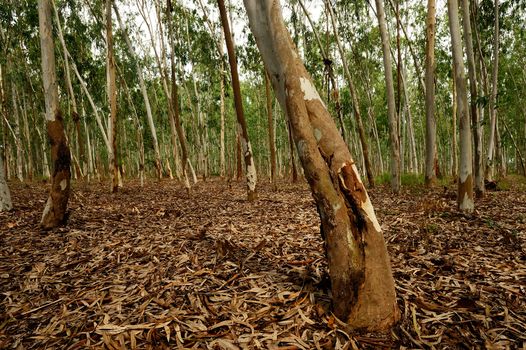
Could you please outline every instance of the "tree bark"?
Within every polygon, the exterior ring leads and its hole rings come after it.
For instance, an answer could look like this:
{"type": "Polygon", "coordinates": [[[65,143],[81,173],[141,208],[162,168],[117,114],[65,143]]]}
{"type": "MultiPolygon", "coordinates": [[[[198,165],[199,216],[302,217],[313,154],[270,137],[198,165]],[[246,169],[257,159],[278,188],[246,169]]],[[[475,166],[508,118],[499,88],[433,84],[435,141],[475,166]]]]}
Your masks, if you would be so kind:
{"type": "Polygon", "coordinates": [[[5,176],[5,172],[4,165],[3,156],[0,152],[0,212],[8,211],[12,209],[13,208],[9,189],[5,176]]]}
{"type": "Polygon", "coordinates": [[[237,61],[232,37],[224,0],[218,0],[219,10],[227,48],[231,73],[235,107],[239,131],[238,131],[240,138],[245,164],[247,183],[247,196],[249,201],[254,201],[257,197],[256,187],[257,177],[253,156],[252,148],[249,140],[246,121],[244,115],[237,66],[237,61]]]}
{"type": "Polygon", "coordinates": [[[71,173],[70,170],[70,151],[66,142],[66,138],[64,132],[63,121],[59,106],[58,91],[56,79],[54,48],[52,33],[51,11],[50,0],[38,0],[40,37],[42,60],[42,69],[46,111],[47,129],[48,135],[51,145],[51,156],[53,164],[53,172],[51,182],[51,191],[42,215],[41,224],[45,229],[53,228],[64,222],[69,198],[71,173]]]}
{"type": "Polygon", "coordinates": [[[457,0],[449,0],[448,5],[449,27],[450,25],[452,51],[454,68],[454,80],[457,90],[457,100],[460,136],[460,159],[459,170],[458,193],[457,203],[460,210],[466,212],[470,212],[474,211],[473,192],[472,161],[471,132],[467,99],[467,92],[460,31],[460,26],[458,14],[459,9],[457,0]]]}
{"type": "Polygon", "coordinates": [[[72,119],[75,124],[76,133],[77,141],[79,148],[79,160],[82,165],[82,172],[83,176],[87,172],[84,148],[84,144],[80,128],[80,121],[77,104],[72,84],[69,59],[69,54],[65,42],[60,21],[60,18],[56,7],[54,1],[52,1],[52,4],[57,24],[57,31],[62,48],[63,52],[64,65],[65,69],[65,75],[68,94],[70,98],[72,111],[72,119]]]}
{"type": "Polygon", "coordinates": [[[482,160],[482,127],[481,127],[477,104],[478,96],[476,71],[471,23],[470,14],[470,10],[469,0],[461,0],[462,17],[463,21],[464,41],[466,47],[466,51],[468,67],[468,72],[470,96],[470,109],[472,125],[475,134],[473,139],[474,143],[474,176],[475,194],[478,198],[483,197],[485,191],[482,160]]]}
{"type": "Polygon", "coordinates": [[[333,298],[333,305],[336,316],[349,323],[352,328],[370,330],[387,329],[400,318],[396,302],[395,290],[385,243],[370,200],[349,151],[334,122],[315,88],[309,75],[299,57],[283,20],[279,0],[244,0],[250,25],[280,104],[288,115],[296,147],[320,214],[322,230],[326,243],[333,298]]]}
{"type": "Polygon", "coordinates": [[[486,164],[485,179],[489,181],[493,180],[495,175],[494,172],[495,145],[496,139],[496,130],[497,108],[498,77],[499,35],[499,0],[494,0],[494,15],[495,19],[494,30],[493,53],[492,85],[492,90],[490,100],[490,131],[488,145],[487,161],[486,164]]]}
{"type": "Polygon", "coordinates": [[[395,95],[392,74],[390,45],[389,41],[383,4],[383,0],[375,0],[377,9],[377,14],[382,43],[383,59],[387,94],[389,130],[389,137],[391,157],[391,187],[394,193],[399,193],[400,191],[401,180],[400,175],[400,151],[399,128],[396,114],[395,95]]]}
{"type": "Polygon", "coordinates": [[[117,130],[117,94],[116,87],[115,64],[115,60],[113,50],[112,13],[111,11],[113,0],[106,0],[106,32],[107,54],[107,92],[110,109],[110,117],[108,120],[108,134],[111,145],[111,152],[109,155],[110,189],[111,193],[117,192],[119,187],[118,178],[119,174],[117,152],[116,132],[117,130]]]}
{"type": "Polygon", "coordinates": [[[267,73],[264,72],[265,85],[266,97],[266,104],[268,127],[268,133],[269,137],[268,140],[269,144],[270,162],[270,167],[271,175],[270,179],[273,189],[273,190],[277,190],[276,177],[276,150],[274,130],[273,123],[272,98],[272,94],[271,90],[270,81],[267,73]]]}
{"type": "Polygon", "coordinates": [[[436,9],[435,0],[428,0],[427,5],[426,34],[427,42],[426,40],[425,86],[426,130],[426,150],[425,185],[429,187],[433,185],[436,181],[435,160],[437,156],[436,147],[436,130],[435,107],[435,54],[434,56],[435,43],[436,9]]]}

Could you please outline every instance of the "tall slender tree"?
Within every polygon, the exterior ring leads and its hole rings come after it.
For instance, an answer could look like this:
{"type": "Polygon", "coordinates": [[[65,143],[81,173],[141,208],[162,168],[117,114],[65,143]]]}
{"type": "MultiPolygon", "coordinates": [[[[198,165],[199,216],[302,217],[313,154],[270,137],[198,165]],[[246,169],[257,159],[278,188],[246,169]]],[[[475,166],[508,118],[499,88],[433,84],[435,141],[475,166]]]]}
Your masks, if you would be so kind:
{"type": "Polygon", "coordinates": [[[492,84],[492,89],[490,99],[490,131],[489,135],[485,178],[489,181],[494,180],[494,170],[495,148],[497,133],[497,103],[498,81],[499,48],[499,0],[494,0],[494,27],[493,50],[492,84]]]}
{"type": "Polygon", "coordinates": [[[110,174],[111,183],[110,186],[110,192],[114,192],[118,191],[118,180],[119,174],[117,152],[116,132],[117,130],[117,95],[115,69],[115,60],[113,50],[112,12],[112,0],[106,0],[106,33],[107,55],[106,67],[107,71],[107,92],[110,109],[110,117],[108,121],[108,132],[111,145],[111,153],[109,154],[110,174]]]}
{"type": "Polygon", "coordinates": [[[63,121],[59,106],[58,90],[56,78],[54,44],[52,33],[51,9],[50,0],[38,0],[39,23],[42,63],[42,74],[44,89],[46,111],[47,131],[51,146],[51,157],[53,164],[53,168],[51,180],[51,190],[42,215],[41,224],[44,228],[53,228],[64,222],[66,215],[67,205],[69,200],[71,172],[70,171],[70,151],[66,141],[64,130],[63,121]]]}
{"type": "Polygon", "coordinates": [[[431,186],[436,179],[436,175],[435,166],[437,158],[436,143],[436,130],[435,107],[435,56],[434,52],[435,46],[436,7],[435,0],[428,0],[427,5],[426,34],[426,51],[425,74],[425,96],[426,118],[426,151],[425,182],[426,186],[431,186]]]}
{"type": "Polygon", "coordinates": [[[461,4],[464,42],[465,44],[468,67],[468,71],[470,98],[470,110],[472,125],[473,130],[474,128],[474,179],[475,195],[478,197],[482,197],[485,191],[482,158],[482,127],[481,127],[477,104],[478,99],[476,70],[473,43],[473,39],[470,15],[470,7],[469,0],[460,0],[461,4]]]}
{"type": "Polygon", "coordinates": [[[369,197],[359,175],[355,164],[346,145],[301,60],[290,35],[284,24],[279,0],[244,0],[250,25],[278,99],[289,120],[295,144],[320,214],[322,232],[326,243],[334,309],[335,314],[355,328],[368,330],[387,329],[399,319],[393,279],[385,243],[369,197]]]}
{"type": "Polygon", "coordinates": [[[458,14],[459,8],[457,0],[448,0],[448,9],[449,23],[451,35],[451,42],[454,70],[454,84],[456,85],[457,101],[457,110],[459,122],[460,136],[460,156],[458,188],[458,196],[457,200],[458,206],[461,211],[470,212],[474,210],[473,193],[472,160],[472,151],[471,132],[468,107],[466,80],[465,79],[465,70],[463,58],[459,18],[458,14]]]}
{"type": "Polygon", "coordinates": [[[237,66],[237,60],[232,35],[230,30],[230,26],[224,0],[218,0],[218,4],[220,13],[221,21],[224,32],[230,66],[236,113],[239,131],[238,131],[243,152],[247,182],[247,194],[249,202],[257,198],[256,186],[257,182],[257,175],[253,157],[252,147],[249,140],[246,121],[244,116],[241,92],[237,66]]]}
{"type": "Polygon", "coordinates": [[[395,95],[392,70],[391,61],[391,53],[389,36],[387,28],[385,13],[383,4],[383,0],[375,0],[376,4],[378,23],[381,37],[383,57],[384,69],[387,94],[387,107],[389,126],[389,141],[391,157],[391,187],[394,193],[400,193],[401,180],[400,173],[401,169],[400,160],[400,149],[399,130],[398,119],[396,113],[395,95]]]}

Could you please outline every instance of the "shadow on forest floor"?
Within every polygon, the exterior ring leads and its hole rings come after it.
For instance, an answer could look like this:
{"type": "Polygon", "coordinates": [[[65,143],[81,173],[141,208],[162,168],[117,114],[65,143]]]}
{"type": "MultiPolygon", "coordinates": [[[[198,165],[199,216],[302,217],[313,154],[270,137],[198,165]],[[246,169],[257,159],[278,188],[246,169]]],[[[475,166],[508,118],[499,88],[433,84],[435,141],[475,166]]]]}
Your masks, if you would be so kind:
{"type": "Polygon", "coordinates": [[[355,348],[520,348],[526,342],[526,192],[512,188],[508,191],[490,192],[476,203],[477,211],[470,216],[456,212],[454,193],[438,188],[430,192],[420,187],[409,188],[396,198],[384,186],[370,192],[388,244],[403,319],[391,334],[349,334],[330,314],[330,295],[317,214],[307,186],[281,183],[279,192],[272,192],[267,184],[260,187],[260,200],[252,204],[245,201],[244,184],[214,180],[197,184],[190,199],[181,185],[167,180],[161,182],[148,182],[144,188],[130,181],[120,193],[110,195],[105,185],[76,186],[70,202],[70,218],[67,226],[48,232],[41,231],[38,224],[46,196],[46,187],[42,184],[10,183],[15,210],[0,214],[0,348],[36,349],[41,348],[162,348],[236,349],[241,348],[322,349],[355,348]]]}

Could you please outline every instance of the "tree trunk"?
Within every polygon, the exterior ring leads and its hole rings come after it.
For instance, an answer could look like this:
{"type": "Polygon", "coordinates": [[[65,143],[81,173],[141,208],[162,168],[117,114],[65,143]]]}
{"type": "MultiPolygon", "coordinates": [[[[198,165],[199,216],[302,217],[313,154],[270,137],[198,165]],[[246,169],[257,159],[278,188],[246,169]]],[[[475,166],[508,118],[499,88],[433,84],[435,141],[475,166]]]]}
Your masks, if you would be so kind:
{"type": "Polygon", "coordinates": [[[427,7],[426,34],[427,39],[426,44],[425,91],[426,125],[426,150],[425,185],[429,187],[433,185],[436,181],[435,160],[437,156],[436,149],[436,130],[435,107],[435,54],[434,56],[435,42],[436,10],[435,0],[428,0],[427,7]]]}
{"type": "Polygon", "coordinates": [[[173,19],[169,16],[168,28],[169,32],[169,37],[171,49],[170,61],[171,67],[171,100],[174,122],[181,150],[181,160],[184,183],[189,195],[190,193],[191,186],[187,171],[188,167],[192,167],[189,159],[186,139],[182,125],[179,109],[179,94],[176,76],[175,51],[175,35],[173,31],[173,19]]]}
{"type": "Polygon", "coordinates": [[[489,181],[493,180],[495,175],[494,172],[495,145],[496,139],[496,130],[497,108],[498,77],[499,35],[499,0],[494,0],[494,13],[495,21],[494,30],[493,53],[492,85],[492,90],[490,100],[490,131],[485,175],[485,179],[489,181]]]}
{"type": "Polygon", "coordinates": [[[390,46],[383,4],[383,0],[375,0],[376,2],[378,22],[381,36],[385,77],[387,93],[389,130],[389,136],[391,156],[391,187],[394,193],[399,193],[400,191],[401,180],[400,175],[400,151],[399,128],[396,114],[395,95],[392,74],[390,46]]]}
{"type": "Polygon", "coordinates": [[[457,100],[457,90],[455,82],[455,68],[453,63],[452,68],[452,148],[452,176],[455,180],[457,177],[458,164],[457,127],[457,113],[458,109],[457,100]]]}
{"type": "Polygon", "coordinates": [[[475,133],[473,140],[474,140],[474,175],[475,195],[479,198],[484,196],[485,189],[482,162],[482,130],[479,117],[477,103],[478,98],[477,87],[477,82],[472,32],[470,14],[470,10],[469,0],[461,0],[462,17],[463,21],[464,41],[466,47],[466,51],[468,67],[468,72],[470,96],[470,109],[472,125],[475,133]]]}
{"type": "Polygon", "coordinates": [[[353,328],[371,330],[388,329],[400,318],[396,301],[395,290],[385,243],[371,203],[346,144],[340,135],[334,122],[323,103],[298,55],[283,20],[279,0],[244,0],[250,25],[280,104],[287,113],[293,133],[294,140],[308,181],[320,213],[322,232],[325,237],[332,288],[333,304],[335,315],[350,324],[353,328]]]}
{"type": "Polygon", "coordinates": [[[368,144],[360,110],[360,105],[358,97],[351,74],[350,73],[344,50],[340,40],[335,19],[335,16],[332,9],[332,5],[325,0],[331,20],[337,45],[339,50],[344,70],[352,100],[352,105],[357,124],[357,127],[361,145],[367,178],[370,188],[374,187],[374,175],[372,171],[369,155],[368,144]]]}
{"type": "Polygon", "coordinates": [[[254,201],[257,197],[256,187],[257,177],[253,156],[252,148],[248,136],[247,126],[243,111],[242,99],[237,68],[237,61],[232,37],[225,7],[224,0],[218,0],[219,10],[227,48],[231,73],[233,93],[240,138],[244,157],[247,182],[247,196],[249,201],[254,201]]]}
{"type": "MultiPolygon", "coordinates": [[[[3,154],[2,154],[4,150],[0,150],[0,212],[12,210],[12,203],[9,188],[7,182],[5,168],[4,158],[3,154]]],[[[2,120],[5,120],[6,113],[5,104],[6,103],[5,98],[3,86],[3,76],[2,67],[0,64],[0,113],[2,116],[2,120]]],[[[5,134],[4,135],[4,142],[5,140],[5,134]]]]}
{"type": "Polygon", "coordinates": [[[290,152],[290,163],[291,167],[292,183],[297,183],[298,181],[298,174],[296,166],[295,156],[294,143],[292,132],[292,128],[288,119],[287,121],[287,127],[289,144],[290,152]]]}
{"type": "Polygon", "coordinates": [[[17,94],[15,88],[14,82],[11,82],[12,94],[13,109],[14,121],[14,127],[13,125],[14,135],[13,133],[15,143],[16,151],[16,171],[17,177],[20,182],[24,182],[23,169],[23,164],[25,163],[23,155],[23,147],[20,132],[20,122],[18,101],[17,94]]]}
{"type": "Polygon", "coordinates": [[[8,185],[5,178],[5,172],[4,165],[3,156],[0,152],[0,212],[8,211],[12,209],[13,208],[9,189],[8,185]]]}
{"type": "Polygon", "coordinates": [[[147,90],[143,75],[142,69],[139,62],[138,57],[135,52],[134,48],[131,42],[127,33],[127,28],[123,24],[116,4],[112,3],[120,27],[122,28],[125,41],[132,56],[137,61],[136,66],[136,71],[139,79],[139,83],[144,100],[145,105],[146,109],[147,118],[151,133],[154,151],[155,159],[155,165],[157,173],[157,178],[160,179],[162,178],[162,172],[161,159],[156,129],[151,109],[150,101],[147,90]]]}
{"type": "Polygon", "coordinates": [[[53,165],[53,171],[51,183],[51,191],[42,215],[41,225],[46,229],[53,228],[64,222],[69,198],[71,173],[70,172],[70,153],[64,132],[62,116],[59,107],[58,91],[56,79],[54,45],[52,34],[52,29],[50,0],[38,0],[40,36],[42,59],[42,68],[46,110],[47,129],[48,135],[51,145],[51,154],[53,165]]]}
{"type": "Polygon", "coordinates": [[[271,173],[270,180],[272,184],[273,190],[277,190],[276,177],[276,151],[274,130],[273,123],[272,99],[272,95],[271,91],[270,82],[268,75],[265,71],[264,74],[266,95],[266,103],[268,126],[269,142],[270,164],[270,169],[271,173]]]}
{"type": "Polygon", "coordinates": [[[107,54],[107,91],[110,110],[110,117],[108,120],[108,134],[111,145],[111,152],[109,155],[110,189],[111,193],[117,192],[119,187],[118,178],[119,174],[117,152],[116,132],[117,128],[117,96],[115,70],[115,60],[113,52],[113,40],[111,10],[113,0],[106,0],[106,32],[107,54]]]}
{"type": "Polygon", "coordinates": [[[72,111],[72,119],[75,124],[76,133],[77,141],[79,149],[79,161],[82,165],[81,167],[83,176],[87,173],[86,164],[84,148],[84,144],[81,133],[80,126],[80,120],[78,112],[78,108],[72,85],[70,69],[69,56],[63,35],[60,19],[57,9],[54,2],[52,0],[52,4],[57,24],[57,31],[59,38],[62,47],[65,70],[65,75],[68,94],[70,98],[72,111]]]}
{"type": "Polygon", "coordinates": [[[474,208],[473,195],[471,132],[467,99],[467,92],[460,31],[460,26],[458,14],[459,9],[457,0],[448,0],[448,8],[449,22],[451,34],[451,41],[454,69],[454,80],[457,90],[457,102],[459,119],[460,139],[460,159],[459,170],[458,193],[457,203],[460,210],[466,212],[472,212],[474,208]]]}

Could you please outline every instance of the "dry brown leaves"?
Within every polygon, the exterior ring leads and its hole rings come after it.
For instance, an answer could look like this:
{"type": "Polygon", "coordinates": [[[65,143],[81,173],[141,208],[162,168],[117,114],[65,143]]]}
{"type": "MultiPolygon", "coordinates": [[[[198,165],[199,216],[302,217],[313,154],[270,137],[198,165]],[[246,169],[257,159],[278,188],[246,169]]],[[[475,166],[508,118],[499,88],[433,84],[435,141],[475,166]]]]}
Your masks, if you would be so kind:
{"type": "Polygon", "coordinates": [[[520,348],[526,341],[526,244],[526,194],[522,192],[494,192],[478,203],[478,212],[470,216],[461,215],[454,208],[454,200],[438,191],[428,194],[422,190],[393,197],[385,189],[373,190],[372,197],[389,246],[403,319],[391,334],[352,334],[330,314],[330,295],[317,214],[306,185],[283,184],[277,193],[264,186],[260,190],[260,199],[254,203],[245,202],[244,185],[212,181],[198,184],[191,199],[186,197],[184,188],[168,180],[141,188],[136,183],[128,183],[123,191],[114,195],[106,194],[107,186],[96,185],[76,189],[70,202],[71,214],[68,226],[49,232],[40,231],[37,223],[46,198],[45,186],[10,184],[16,210],[0,215],[0,348],[17,349],[55,348],[60,349],[102,348],[109,349],[321,349],[486,347],[491,349],[520,348]]]}

